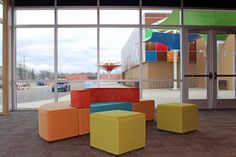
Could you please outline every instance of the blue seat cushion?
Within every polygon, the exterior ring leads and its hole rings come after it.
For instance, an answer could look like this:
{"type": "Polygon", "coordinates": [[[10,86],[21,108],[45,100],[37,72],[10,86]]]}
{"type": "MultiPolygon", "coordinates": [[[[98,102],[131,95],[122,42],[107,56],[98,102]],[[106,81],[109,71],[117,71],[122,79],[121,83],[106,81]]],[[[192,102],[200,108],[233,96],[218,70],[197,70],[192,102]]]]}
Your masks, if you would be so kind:
{"type": "Polygon", "coordinates": [[[132,104],[129,102],[99,102],[95,103],[91,103],[90,106],[90,113],[105,111],[112,110],[121,110],[132,111],[132,104]]]}

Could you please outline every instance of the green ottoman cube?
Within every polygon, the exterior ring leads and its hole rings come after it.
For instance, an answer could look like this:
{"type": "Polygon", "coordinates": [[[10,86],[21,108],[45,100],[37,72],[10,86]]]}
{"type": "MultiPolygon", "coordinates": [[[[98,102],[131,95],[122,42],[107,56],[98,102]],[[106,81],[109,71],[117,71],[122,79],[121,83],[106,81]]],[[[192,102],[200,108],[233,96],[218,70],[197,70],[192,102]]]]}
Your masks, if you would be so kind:
{"type": "Polygon", "coordinates": [[[119,155],[145,146],[146,131],[145,120],[145,114],[136,112],[125,111],[121,110],[114,110],[110,111],[98,112],[90,114],[90,146],[97,148],[116,155],[119,155]]]}
{"type": "Polygon", "coordinates": [[[198,109],[197,105],[185,103],[168,103],[164,104],[159,104],[157,107],[157,128],[163,130],[170,131],[178,133],[185,133],[191,131],[196,130],[198,126],[198,109]]]}

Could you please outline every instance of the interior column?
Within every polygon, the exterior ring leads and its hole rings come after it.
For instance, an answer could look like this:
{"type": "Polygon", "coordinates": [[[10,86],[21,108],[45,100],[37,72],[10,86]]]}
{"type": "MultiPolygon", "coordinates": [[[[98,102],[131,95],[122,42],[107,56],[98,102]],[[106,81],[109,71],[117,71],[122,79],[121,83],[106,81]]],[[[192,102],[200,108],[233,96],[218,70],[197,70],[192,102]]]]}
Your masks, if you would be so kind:
{"type": "Polygon", "coordinates": [[[9,111],[9,107],[8,92],[9,89],[8,88],[8,55],[9,54],[8,51],[8,16],[9,4],[9,0],[4,0],[3,3],[3,41],[3,50],[2,48],[3,55],[2,53],[3,61],[3,69],[2,80],[3,84],[2,88],[3,104],[3,115],[8,115],[9,111]]]}

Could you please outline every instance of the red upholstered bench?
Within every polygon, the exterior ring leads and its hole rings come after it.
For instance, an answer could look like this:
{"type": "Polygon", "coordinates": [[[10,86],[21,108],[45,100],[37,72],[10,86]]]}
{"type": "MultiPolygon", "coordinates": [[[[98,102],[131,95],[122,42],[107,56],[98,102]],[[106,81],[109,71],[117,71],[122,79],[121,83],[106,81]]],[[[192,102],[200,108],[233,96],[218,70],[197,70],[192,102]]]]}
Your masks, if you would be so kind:
{"type": "Polygon", "coordinates": [[[83,108],[90,107],[90,103],[99,102],[138,102],[140,98],[139,93],[139,88],[88,88],[90,89],[78,90],[72,90],[71,93],[71,105],[74,107],[79,108],[83,108]]]}
{"type": "Polygon", "coordinates": [[[78,108],[89,108],[90,106],[91,101],[90,98],[90,91],[86,89],[84,90],[71,90],[71,94],[70,92],[71,98],[71,106],[78,108]]]}

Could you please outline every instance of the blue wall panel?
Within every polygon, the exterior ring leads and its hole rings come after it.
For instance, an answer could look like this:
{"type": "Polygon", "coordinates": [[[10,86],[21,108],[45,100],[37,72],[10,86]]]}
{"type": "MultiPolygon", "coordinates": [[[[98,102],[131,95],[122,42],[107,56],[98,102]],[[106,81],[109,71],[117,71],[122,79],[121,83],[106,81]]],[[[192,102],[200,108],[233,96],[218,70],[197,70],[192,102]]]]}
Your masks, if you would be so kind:
{"type": "Polygon", "coordinates": [[[154,50],[146,50],[146,62],[156,62],[157,60],[157,52],[154,50]]]}

